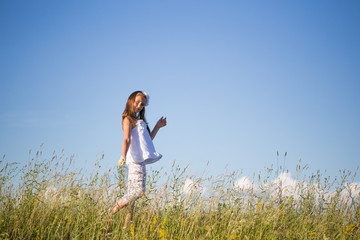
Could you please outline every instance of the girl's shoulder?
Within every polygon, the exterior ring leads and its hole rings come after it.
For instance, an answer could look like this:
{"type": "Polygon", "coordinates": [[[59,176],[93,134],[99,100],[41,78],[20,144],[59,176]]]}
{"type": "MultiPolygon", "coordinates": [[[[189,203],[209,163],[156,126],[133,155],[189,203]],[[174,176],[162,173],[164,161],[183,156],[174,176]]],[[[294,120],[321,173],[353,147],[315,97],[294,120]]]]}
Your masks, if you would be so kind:
{"type": "Polygon", "coordinates": [[[127,116],[128,117],[123,118],[122,122],[123,120],[123,124],[126,124],[131,123],[131,117],[127,116]]]}
{"type": "Polygon", "coordinates": [[[124,118],[123,121],[123,125],[130,125],[132,129],[133,128],[136,126],[138,119],[130,117],[131,116],[128,116],[124,118]]]}

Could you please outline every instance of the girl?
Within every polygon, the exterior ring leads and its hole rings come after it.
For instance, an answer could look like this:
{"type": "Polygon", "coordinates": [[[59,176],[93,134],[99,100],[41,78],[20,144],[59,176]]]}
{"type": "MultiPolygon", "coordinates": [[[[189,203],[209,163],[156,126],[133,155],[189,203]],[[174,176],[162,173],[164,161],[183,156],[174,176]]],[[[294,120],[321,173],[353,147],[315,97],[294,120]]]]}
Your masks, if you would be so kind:
{"type": "Polygon", "coordinates": [[[122,149],[122,155],[119,161],[119,165],[122,166],[125,161],[128,168],[128,185],[127,194],[122,197],[115,205],[112,210],[113,215],[120,209],[123,208],[143,195],[145,190],[146,172],[145,164],[146,165],[157,161],[163,156],[155,151],[152,141],[161,127],[166,126],[166,118],[162,117],[160,118],[152,131],[150,131],[145,118],[145,108],[149,103],[149,96],[147,93],[140,91],[135,91],[128,98],[125,109],[122,115],[122,124],[124,133],[124,137],[122,149]]]}

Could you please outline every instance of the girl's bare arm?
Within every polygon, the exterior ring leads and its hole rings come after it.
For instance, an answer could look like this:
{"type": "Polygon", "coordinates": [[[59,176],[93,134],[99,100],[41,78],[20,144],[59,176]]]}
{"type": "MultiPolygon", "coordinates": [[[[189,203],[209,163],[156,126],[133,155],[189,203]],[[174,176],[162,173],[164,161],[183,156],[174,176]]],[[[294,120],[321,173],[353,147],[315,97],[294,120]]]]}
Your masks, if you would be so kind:
{"type": "Polygon", "coordinates": [[[124,137],[123,141],[122,150],[122,157],[124,157],[125,159],[128,149],[129,149],[131,133],[131,124],[129,119],[127,118],[125,118],[123,124],[124,137]]]}
{"type": "Polygon", "coordinates": [[[158,121],[154,128],[153,129],[150,134],[152,140],[154,139],[156,135],[160,128],[161,128],[167,125],[166,118],[162,117],[158,120],[158,121]]]}

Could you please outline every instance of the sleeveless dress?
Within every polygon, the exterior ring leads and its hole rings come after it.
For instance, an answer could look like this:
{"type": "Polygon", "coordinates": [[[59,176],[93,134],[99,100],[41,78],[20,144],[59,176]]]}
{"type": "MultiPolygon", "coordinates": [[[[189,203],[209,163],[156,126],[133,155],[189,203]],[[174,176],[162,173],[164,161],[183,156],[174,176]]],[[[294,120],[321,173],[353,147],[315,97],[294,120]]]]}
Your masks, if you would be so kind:
{"type": "Polygon", "coordinates": [[[138,120],[135,127],[132,130],[130,145],[128,151],[126,158],[126,163],[150,164],[155,162],[159,160],[162,156],[160,153],[156,152],[150,135],[147,129],[147,124],[142,120],[138,120]]]}

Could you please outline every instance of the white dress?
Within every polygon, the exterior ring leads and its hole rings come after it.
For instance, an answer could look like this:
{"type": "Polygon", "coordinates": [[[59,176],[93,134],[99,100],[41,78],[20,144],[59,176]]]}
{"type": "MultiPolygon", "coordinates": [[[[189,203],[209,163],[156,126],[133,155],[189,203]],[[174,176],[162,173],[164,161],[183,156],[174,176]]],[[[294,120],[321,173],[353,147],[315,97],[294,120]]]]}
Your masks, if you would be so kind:
{"type": "Polygon", "coordinates": [[[132,130],[130,145],[126,157],[126,163],[139,163],[150,164],[155,162],[159,160],[162,156],[160,153],[156,152],[151,138],[149,133],[147,129],[147,124],[142,120],[138,120],[135,127],[132,130]]]}

